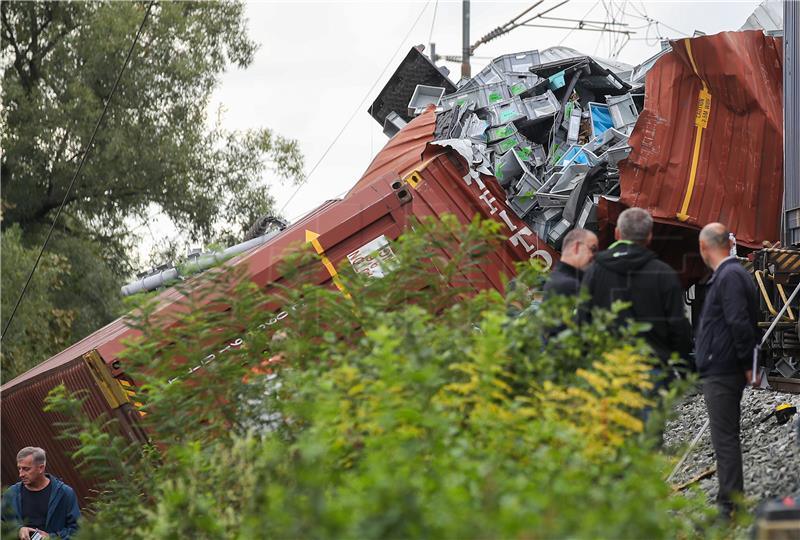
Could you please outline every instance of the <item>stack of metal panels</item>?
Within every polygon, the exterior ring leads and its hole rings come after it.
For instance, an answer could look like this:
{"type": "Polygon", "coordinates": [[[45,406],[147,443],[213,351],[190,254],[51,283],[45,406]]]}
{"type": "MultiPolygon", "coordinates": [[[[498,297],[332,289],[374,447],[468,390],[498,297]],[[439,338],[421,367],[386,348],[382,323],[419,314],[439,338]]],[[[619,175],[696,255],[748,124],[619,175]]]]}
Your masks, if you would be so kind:
{"type": "Polygon", "coordinates": [[[541,64],[536,50],[499,57],[454,92],[444,95],[437,105],[436,141],[452,146],[463,146],[459,139],[473,147],[472,151],[462,147],[463,154],[477,156],[504,189],[510,206],[542,238],[558,248],[565,234],[574,227],[592,228],[596,220],[596,208],[601,196],[619,196],[619,175],[617,164],[629,155],[628,137],[638,119],[639,107],[628,83],[589,57],[580,57],[541,64]]]}

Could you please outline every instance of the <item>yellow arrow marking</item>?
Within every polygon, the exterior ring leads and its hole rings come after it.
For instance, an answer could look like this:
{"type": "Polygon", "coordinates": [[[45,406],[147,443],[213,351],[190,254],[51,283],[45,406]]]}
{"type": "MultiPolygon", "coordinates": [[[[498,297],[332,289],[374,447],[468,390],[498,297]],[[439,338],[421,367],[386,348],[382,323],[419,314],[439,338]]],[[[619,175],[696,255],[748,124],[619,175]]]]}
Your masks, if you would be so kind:
{"type": "Polygon", "coordinates": [[[305,229],[305,241],[311,243],[317,253],[320,257],[323,265],[330,275],[335,286],[343,293],[346,298],[350,298],[350,294],[346,290],[340,279],[336,270],[330,259],[326,256],[323,248],[319,240],[319,233],[305,229]]]}
{"type": "Polygon", "coordinates": [[[680,210],[677,214],[677,218],[683,222],[689,220],[688,209],[693,193],[699,159],[703,130],[707,127],[711,108],[711,96],[706,83],[699,75],[695,61],[691,49],[691,42],[688,38],[684,40],[687,51],[694,73],[701,81],[702,87],[698,95],[698,106],[695,120],[696,130],[689,178],[686,193],[680,210]]]}

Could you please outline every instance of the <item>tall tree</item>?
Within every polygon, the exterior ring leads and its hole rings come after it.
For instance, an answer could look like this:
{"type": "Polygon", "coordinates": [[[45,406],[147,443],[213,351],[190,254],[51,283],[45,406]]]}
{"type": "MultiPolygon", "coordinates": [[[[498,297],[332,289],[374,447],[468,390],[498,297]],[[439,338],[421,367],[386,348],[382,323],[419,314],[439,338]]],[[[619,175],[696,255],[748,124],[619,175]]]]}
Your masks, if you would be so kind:
{"type": "MultiPolygon", "coordinates": [[[[154,206],[192,240],[228,242],[240,237],[256,217],[273,210],[267,179],[298,180],[302,173],[302,159],[296,142],[277,135],[267,128],[234,134],[206,121],[209,101],[219,75],[231,64],[243,68],[251,64],[257,44],[247,35],[243,4],[236,1],[214,2],[160,2],[155,4],[82,172],[69,196],[50,249],[66,258],[63,286],[51,296],[55,307],[73,314],[71,339],[78,339],[119,312],[115,295],[120,282],[130,274],[131,224],[154,206]]],[[[148,5],[144,2],[1,2],[0,9],[2,28],[3,109],[0,124],[3,148],[0,176],[2,184],[3,232],[16,224],[22,232],[21,242],[29,247],[40,245],[67,188],[148,5]]],[[[3,296],[19,294],[3,276],[3,296]]]]}

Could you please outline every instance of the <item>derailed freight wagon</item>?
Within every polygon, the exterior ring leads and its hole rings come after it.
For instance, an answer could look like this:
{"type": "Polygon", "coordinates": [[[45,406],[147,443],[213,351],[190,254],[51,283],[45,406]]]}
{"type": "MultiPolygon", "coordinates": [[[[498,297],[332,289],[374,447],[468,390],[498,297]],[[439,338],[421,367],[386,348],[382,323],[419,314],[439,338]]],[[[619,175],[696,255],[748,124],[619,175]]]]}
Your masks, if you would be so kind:
{"type": "Polygon", "coordinates": [[[412,50],[368,110],[390,136],[425,105],[437,108],[437,124],[433,143],[456,148],[478,170],[491,170],[512,210],[543,240],[556,249],[572,227],[595,229],[604,245],[610,244],[617,215],[628,206],[644,207],[656,221],[652,248],[681,275],[695,322],[704,298],[704,281],[710,274],[699,256],[697,242],[699,229],[708,222],[721,221],[736,235],[738,254],[759,287],[762,311],[760,323],[767,332],[765,365],[787,377],[800,377],[800,325],[795,315],[800,297],[790,295],[800,281],[800,251],[796,244],[798,226],[796,158],[798,141],[787,138],[787,167],[784,175],[784,114],[787,119],[787,134],[797,127],[796,100],[783,98],[783,80],[791,97],[798,84],[794,56],[786,54],[788,70],[784,73],[784,47],[796,41],[795,34],[787,41],[758,29],[676,40],[637,67],[581,54],[564,46],[500,56],[471,79],[454,84],[419,50],[412,50]],[[771,247],[783,239],[785,248],[771,247]]]}
{"type": "MultiPolygon", "coordinates": [[[[758,92],[747,80],[760,73],[781,73],[778,46],[760,32],[738,32],[678,41],[658,61],[633,68],[594,61],[565,50],[526,56],[540,62],[527,73],[512,72],[513,82],[489,81],[510,94],[522,88],[530,100],[525,117],[502,116],[509,105],[497,108],[497,120],[513,132],[493,142],[497,154],[475,153],[472,141],[459,142],[454,121],[430,106],[410,112],[405,109],[410,95],[397,102],[402,114],[373,105],[371,112],[380,111],[389,131],[398,130],[345,199],[325,203],[309,215],[225,264],[245,268],[251,280],[263,288],[281,279],[279,268],[285,249],[314,238],[314,249],[322,250],[334,265],[349,264],[347,256],[398,237],[412,218],[453,214],[466,223],[476,215],[499,222],[507,239],[479,270],[468,275],[475,289],[502,288],[502,275],[513,276],[515,262],[538,258],[551,265],[557,257],[558,240],[576,223],[594,227],[607,236],[621,207],[636,204],[652,211],[661,225],[654,249],[686,277],[687,285],[702,275],[695,254],[698,227],[714,219],[729,222],[744,245],[755,249],[762,240],[778,240],[777,221],[757,217],[779,213],[781,122],[770,112],[780,108],[780,91],[758,92]],[[501,142],[514,137],[518,124],[532,137],[544,133],[548,116],[571,100],[588,113],[590,105],[572,97],[571,80],[579,71],[597,84],[609,76],[621,87],[616,95],[637,94],[636,111],[644,120],[623,125],[630,147],[627,162],[618,156],[619,183],[612,173],[591,177],[594,166],[579,173],[618,191],[598,194],[581,192],[575,175],[561,183],[577,194],[568,216],[585,219],[565,224],[564,194],[554,190],[557,181],[543,189],[556,166],[563,168],[586,154],[585,142],[570,136],[570,121],[562,122],[565,147],[551,170],[536,151],[518,153],[501,142]],[[695,109],[701,89],[713,97],[701,116],[682,114],[695,109]],[[723,149],[744,140],[746,154],[736,153],[736,171],[727,170],[732,152],[723,149]],[[500,170],[494,162],[494,156],[508,155],[500,170]],[[700,134],[697,118],[706,133],[714,132],[713,138],[700,134]],[[500,174],[521,175],[514,183],[500,174]],[[744,213],[756,214],[754,218],[731,219],[744,213]],[[726,62],[714,61],[724,54],[726,62]]],[[[72,390],[85,389],[91,393],[84,410],[91,418],[105,412],[117,417],[133,441],[144,438],[125,393],[125,366],[119,361],[123,340],[136,336],[121,318],[0,388],[0,421],[2,425],[2,477],[4,485],[16,480],[15,451],[26,445],[39,445],[49,450],[51,470],[76,488],[83,503],[91,496],[92,480],[83,478],[69,457],[70,446],[57,440],[56,416],[42,411],[44,395],[62,381],[72,390]]],[[[406,59],[414,61],[418,79],[393,76],[387,89],[413,88],[440,72],[414,49],[406,59]]],[[[177,309],[179,295],[170,288],[158,296],[162,313],[177,309]]],[[[331,272],[321,264],[315,282],[331,283],[331,272]]],[[[472,125],[474,135],[488,143],[488,134],[472,125]]],[[[457,87],[448,82],[451,94],[457,87]]]]}
{"type": "Polygon", "coordinates": [[[583,55],[564,46],[498,57],[471,79],[454,84],[418,50],[412,50],[368,111],[390,133],[419,112],[418,104],[430,103],[438,112],[433,144],[450,145],[472,159],[473,169],[491,171],[513,211],[542,239],[557,249],[566,232],[575,227],[589,227],[607,236],[620,209],[634,205],[648,209],[661,226],[659,242],[653,247],[692,283],[705,272],[697,254],[697,231],[708,222],[722,221],[730,227],[744,253],[780,239],[781,206],[783,189],[782,40],[759,31],[741,31],[679,40],[639,66],[583,55]]]}
{"type": "MultiPolygon", "coordinates": [[[[504,276],[513,276],[515,263],[536,256],[551,262],[557,255],[555,251],[543,245],[509,209],[492,187],[490,177],[471,177],[463,159],[454,150],[428,145],[435,125],[433,112],[429,112],[414,121],[380,153],[355,189],[346,198],[328,202],[258,246],[224,263],[245,269],[250,280],[263,287],[281,280],[280,267],[285,250],[313,239],[333,265],[349,264],[348,256],[367,246],[381,245],[398,237],[412,220],[452,213],[464,224],[477,215],[500,222],[506,231],[507,241],[482,265],[465,276],[476,290],[489,288],[502,289],[504,276]]],[[[4,486],[17,481],[16,452],[25,445],[41,446],[48,451],[48,469],[75,488],[83,505],[92,497],[94,483],[79,472],[70,456],[76,443],[59,440],[56,423],[64,419],[53,413],[43,412],[44,400],[49,390],[62,383],[71,391],[88,390],[83,412],[92,419],[104,413],[118,419],[123,431],[133,440],[146,440],[146,435],[137,424],[138,413],[129,401],[126,390],[132,382],[125,374],[125,366],[118,357],[124,348],[123,341],[137,336],[121,317],[33,369],[4,384],[0,390],[0,421],[3,427],[2,448],[2,477],[4,486]]],[[[158,314],[166,314],[178,308],[180,296],[174,289],[167,289],[158,296],[158,314]]],[[[321,264],[313,279],[317,283],[332,283],[330,270],[321,264]]]]}

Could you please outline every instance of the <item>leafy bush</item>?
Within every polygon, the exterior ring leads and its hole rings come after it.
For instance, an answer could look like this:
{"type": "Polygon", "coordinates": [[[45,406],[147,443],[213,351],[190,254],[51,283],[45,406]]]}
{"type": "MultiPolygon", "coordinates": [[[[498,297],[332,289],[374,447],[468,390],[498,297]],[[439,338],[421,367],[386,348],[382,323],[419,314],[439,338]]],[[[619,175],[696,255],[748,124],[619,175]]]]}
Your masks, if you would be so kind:
{"type": "MultiPolygon", "coordinates": [[[[233,270],[210,273],[204,286],[184,289],[184,308],[167,315],[147,301],[133,320],[144,336],[126,352],[126,369],[138,381],[143,423],[154,443],[143,447],[129,444],[114,455],[101,429],[77,426],[83,445],[80,457],[87,466],[118,464],[108,492],[81,533],[87,538],[105,537],[109,531],[134,538],[196,537],[201,538],[669,538],[694,536],[707,518],[697,497],[674,496],[662,479],[669,468],[644,430],[641,411],[651,404],[650,352],[636,336],[637,327],[610,332],[614,313],[597,313],[590,325],[576,326],[573,302],[556,298],[513,318],[508,315],[510,303],[527,304],[526,292],[543,278],[536,266],[523,267],[512,294],[474,290],[467,278],[486,268],[485,257],[499,241],[493,225],[476,221],[464,228],[449,219],[419,224],[393,245],[391,268],[381,280],[342,270],[341,282],[347,293],[313,284],[320,271],[319,259],[302,249],[287,261],[285,279],[264,293],[233,270]],[[121,523],[116,502],[122,500],[126,516],[121,523]]],[[[69,397],[52,395],[51,408],[69,408],[69,397]]]]}
{"type": "MultiPolygon", "coordinates": [[[[5,380],[9,380],[33,366],[44,359],[50,354],[69,345],[70,330],[75,314],[70,310],[56,309],[51,297],[64,288],[63,278],[69,271],[69,263],[64,257],[46,252],[41,259],[36,279],[32,280],[26,294],[25,302],[20,304],[13,323],[9,330],[14,339],[4,339],[0,360],[5,380]]],[[[5,332],[7,323],[38,254],[36,246],[25,245],[22,232],[17,224],[0,231],[0,272],[2,276],[2,295],[0,305],[0,326],[5,332]]]]}

